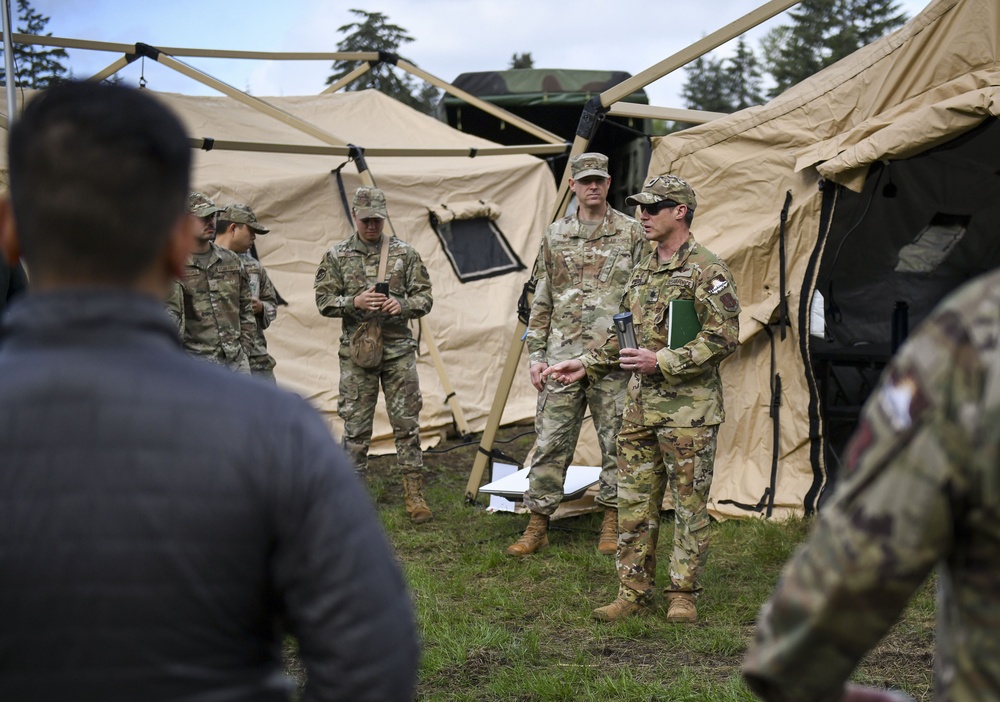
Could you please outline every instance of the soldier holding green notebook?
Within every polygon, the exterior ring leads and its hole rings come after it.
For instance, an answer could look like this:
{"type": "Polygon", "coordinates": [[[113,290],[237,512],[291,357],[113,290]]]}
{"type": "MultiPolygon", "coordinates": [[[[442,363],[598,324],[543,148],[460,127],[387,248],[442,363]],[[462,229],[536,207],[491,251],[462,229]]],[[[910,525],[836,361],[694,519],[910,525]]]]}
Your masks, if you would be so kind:
{"type": "Polygon", "coordinates": [[[724,415],[719,363],[738,347],[740,307],[734,281],[726,263],[696,241],[689,230],[697,204],[694,191],[686,181],[670,174],[649,179],[641,192],[626,199],[627,204],[638,206],[646,238],[658,247],[633,269],[622,309],[632,313],[638,349],[620,348],[613,332],[605,345],[583,356],[550,366],[544,373],[563,383],[594,379],[618,367],[632,372],[622,427],[618,437],[618,451],[623,460],[618,487],[620,533],[617,560],[620,593],[613,603],[594,610],[594,618],[609,621],[652,611],[660,505],[668,485],[675,509],[675,533],[670,562],[670,583],[666,590],[669,621],[692,622],[697,618],[695,600],[700,591],[699,575],[704,566],[709,542],[708,497],[712,479],[717,434],[724,415]],[[686,308],[697,320],[681,324],[686,308]]]}

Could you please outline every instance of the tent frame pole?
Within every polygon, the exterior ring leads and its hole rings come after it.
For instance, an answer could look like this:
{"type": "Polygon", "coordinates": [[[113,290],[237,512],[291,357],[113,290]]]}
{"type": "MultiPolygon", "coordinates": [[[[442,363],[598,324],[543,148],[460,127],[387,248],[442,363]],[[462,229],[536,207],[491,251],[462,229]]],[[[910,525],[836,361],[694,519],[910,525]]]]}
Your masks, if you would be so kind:
{"type": "Polygon", "coordinates": [[[14,66],[12,32],[12,19],[9,0],[0,0],[0,14],[2,14],[2,22],[4,57],[5,73],[6,77],[5,86],[7,113],[7,129],[12,126],[16,118],[16,75],[14,66]]]}

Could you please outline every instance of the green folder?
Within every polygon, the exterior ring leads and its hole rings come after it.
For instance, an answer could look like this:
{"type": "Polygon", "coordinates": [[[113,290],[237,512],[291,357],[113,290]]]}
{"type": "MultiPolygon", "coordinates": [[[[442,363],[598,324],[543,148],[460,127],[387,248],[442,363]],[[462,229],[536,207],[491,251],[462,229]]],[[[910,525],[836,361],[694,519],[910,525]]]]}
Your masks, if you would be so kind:
{"type": "Polygon", "coordinates": [[[668,330],[668,348],[675,349],[684,346],[695,338],[702,328],[694,307],[694,300],[688,299],[670,300],[669,305],[668,330]]]}

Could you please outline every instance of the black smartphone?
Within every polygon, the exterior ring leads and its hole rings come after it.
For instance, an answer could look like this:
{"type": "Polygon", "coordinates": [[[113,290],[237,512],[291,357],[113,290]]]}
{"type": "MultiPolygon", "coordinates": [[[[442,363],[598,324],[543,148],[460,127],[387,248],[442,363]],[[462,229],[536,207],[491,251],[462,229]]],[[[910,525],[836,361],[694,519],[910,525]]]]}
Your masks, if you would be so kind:
{"type": "Polygon", "coordinates": [[[389,293],[389,282],[375,282],[375,292],[384,295],[388,297],[389,293]]]}

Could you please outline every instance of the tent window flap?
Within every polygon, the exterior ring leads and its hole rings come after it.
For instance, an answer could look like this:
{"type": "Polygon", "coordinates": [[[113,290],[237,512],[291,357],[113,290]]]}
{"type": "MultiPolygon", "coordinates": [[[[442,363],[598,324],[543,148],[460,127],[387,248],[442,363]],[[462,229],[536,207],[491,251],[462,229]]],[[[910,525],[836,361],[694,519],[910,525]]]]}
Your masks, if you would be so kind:
{"type": "Polygon", "coordinates": [[[929,224],[920,231],[915,239],[900,250],[895,271],[905,273],[931,273],[944,261],[955,246],[964,236],[967,230],[971,217],[967,215],[956,215],[936,213],[929,224]]]}
{"type": "Polygon", "coordinates": [[[442,245],[452,267],[460,281],[464,283],[523,270],[526,268],[514,252],[506,238],[494,221],[499,215],[499,208],[491,203],[482,203],[477,207],[468,207],[466,203],[456,203],[452,206],[443,205],[431,210],[430,222],[442,245]]]}

